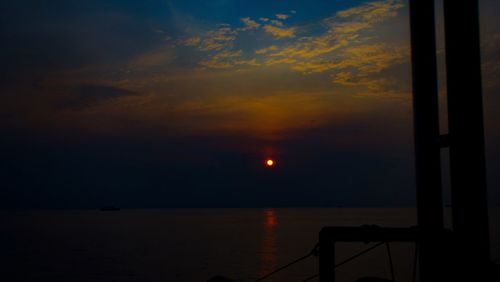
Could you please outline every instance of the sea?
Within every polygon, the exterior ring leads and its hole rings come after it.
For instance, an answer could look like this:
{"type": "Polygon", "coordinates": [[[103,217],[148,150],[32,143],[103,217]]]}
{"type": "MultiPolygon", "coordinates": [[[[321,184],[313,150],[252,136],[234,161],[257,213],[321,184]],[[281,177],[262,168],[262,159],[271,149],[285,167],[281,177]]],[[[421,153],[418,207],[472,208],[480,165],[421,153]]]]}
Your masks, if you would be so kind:
{"type": "MultiPolygon", "coordinates": [[[[318,240],[318,234],[323,226],[346,226],[377,225],[385,227],[408,227],[416,224],[416,211],[412,208],[254,208],[250,209],[123,209],[119,211],[75,210],[0,211],[0,281],[9,282],[45,281],[49,282],[163,282],[206,281],[212,277],[220,275],[242,282],[255,281],[283,265],[310,253],[318,240]]],[[[396,281],[413,281],[415,269],[415,245],[411,243],[391,243],[388,247],[383,245],[336,269],[337,281],[354,281],[358,278],[368,276],[391,278],[391,260],[396,281]]],[[[279,282],[303,281],[318,274],[318,259],[314,255],[262,281],[279,282]]],[[[337,243],[336,261],[341,261],[372,246],[374,243],[337,243]]],[[[497,262],[500,257],[500,246],[499,212],[490,212],[492,256],[497,262]]],[[[446,218],[449,225],[449,209],[446,218]]],[[[318,281],[314,277],[309,281],[318,281]]]]}

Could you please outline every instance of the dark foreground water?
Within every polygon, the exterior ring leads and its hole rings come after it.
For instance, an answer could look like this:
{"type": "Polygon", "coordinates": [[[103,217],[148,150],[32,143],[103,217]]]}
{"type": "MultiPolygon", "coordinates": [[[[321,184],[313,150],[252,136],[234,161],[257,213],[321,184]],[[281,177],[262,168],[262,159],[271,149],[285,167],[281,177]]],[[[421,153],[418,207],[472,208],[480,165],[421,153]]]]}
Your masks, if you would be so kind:
{"type": "MultiPolygon", "coordinates": [[[[205,281],[216,274],[222,274],[239,281],[252,281],[274,269],[309,252],[316,243],[319,230],[325,225],[346,226],[358,226],[364,224],[375,224],[383,226],[402,227],[414,225],[416,221],[415,211],[411,209],[185,209],[127,210],[105,212],[93,210],[0,212],[0,281],[65,281],[116,281],[205,281]]],[[[389,277],[390,273],[386,248],[383,246],[338,270],[339,281],[352,281],[362,276],[389,277]]],[[[411,281],[413,268],[414,244],[393,243],[391,249],[394,261],[397,281],[411,281]]],[[[309,259],[265,281],[300,281],[317,272],[317,258],[309,259]]],[[[340,244],[338,250],[339,261],[371,245],[362,244],[340,244]]],[[[493,258],[498,259],[498,226],[492,225],[493,258]]]]}

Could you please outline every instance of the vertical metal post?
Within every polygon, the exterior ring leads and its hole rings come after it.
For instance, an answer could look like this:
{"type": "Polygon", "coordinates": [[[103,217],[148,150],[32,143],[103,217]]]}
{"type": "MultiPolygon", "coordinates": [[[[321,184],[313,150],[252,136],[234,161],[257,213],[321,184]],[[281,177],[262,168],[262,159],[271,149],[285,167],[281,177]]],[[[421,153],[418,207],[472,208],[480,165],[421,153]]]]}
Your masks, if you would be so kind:
{"type": "Polygon", "coordinates": [[[335,243],[330,233],[326,232],[325,229],[322,229],[319,235],[319,282],[335,282],[335,243]]]}
{"type": "Polygon", "coordinates": [[[487,271],[483,268],[487,266],[490,260],[489,243],[488,208],[485,165],[485,155],[482,96],[480,46],[478,0],[444,0],[444,5],[448,100],[449,116],[450,161],[453,225],[453,229],[460,246],[459,250],[462,254],[463,260],[468,262],[470,266],[461,268],[470,275],[465,280],[472,278],[476,274],[475,280],[480,281],[477,276],[487,271]]]}
{"type": "Polygon", "coordinates": [[[416,175],[418,219],[421,235],[419,242],[420,254],[419,258],[420,274],[421,281],[439,281],[440,274],[439,244],[434,235],[441,231],[443,227],[443,211],[441,177],[441,168],[439,134],[439,108],[438,103],[436,49],[435,28],[434,0],[410,0],[410,17],[412,60],[413,93],[416,175]]]}

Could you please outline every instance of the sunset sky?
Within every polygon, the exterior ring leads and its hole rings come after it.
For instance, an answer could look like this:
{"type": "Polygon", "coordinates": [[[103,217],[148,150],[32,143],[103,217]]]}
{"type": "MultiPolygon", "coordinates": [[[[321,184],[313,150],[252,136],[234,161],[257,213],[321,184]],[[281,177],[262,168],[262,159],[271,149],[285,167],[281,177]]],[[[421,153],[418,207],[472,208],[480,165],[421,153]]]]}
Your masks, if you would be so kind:
{"type": "MultiPolygon", "coordinates": [[[[97,207],[105,205],[128,207],[359,206],[377,205],[406,206],[415,204],[408,3],[400,0],[359,1],[350,0],[310,1],[288,0],[147,0],[60,0],[46,1],[2,1],[0,5],[0,130],[0,178],[0,206],[10,208],[36,208],[97,207]],[[277,161],[273,168],[264,165],[268,157],[277,161]]],[[[491,205],[500,205],[500,25],[500,2],[493,0],[480,0],[485,117],[490,197],[491,205]]],[[[441,1],[437,1],[439,78],[443,115],[445,112],[444,51],[441,1]]],[[[446,121],[443,117],[441,132],[446,132],[446,121]]]]}

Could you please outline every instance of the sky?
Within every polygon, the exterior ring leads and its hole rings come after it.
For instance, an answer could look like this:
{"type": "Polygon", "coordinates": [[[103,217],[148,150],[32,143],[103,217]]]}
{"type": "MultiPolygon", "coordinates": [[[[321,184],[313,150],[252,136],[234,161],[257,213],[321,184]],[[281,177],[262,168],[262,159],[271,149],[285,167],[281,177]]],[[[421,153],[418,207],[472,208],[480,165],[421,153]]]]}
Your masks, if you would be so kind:
{"type": "MultiPolygon", "coordinates": [[[[1,1],[0,8],[0,102],[0,208],[92,208],[109,205],[124,207],[246,207],[292,206],[413,206],[415,199],[408,2],[399,0],[354,1],[244,0],[105,0],[46,0],[1,1]],[[269,157],[277,162],[272,169],[264,165],[269,157]]],[[[498,18],[500,2],[492,0],[480,0],[482,62],[489,194],[491,206],[500,205],[500,89],[500,26],[498,18]]],[[[446,132],[444,53],[441,0],[436,2],[442,133],[446,132]]],[[[449,192],[445,181],[445,201],[449,201],[449,192]]]]}

